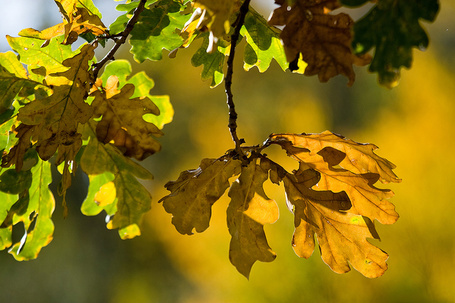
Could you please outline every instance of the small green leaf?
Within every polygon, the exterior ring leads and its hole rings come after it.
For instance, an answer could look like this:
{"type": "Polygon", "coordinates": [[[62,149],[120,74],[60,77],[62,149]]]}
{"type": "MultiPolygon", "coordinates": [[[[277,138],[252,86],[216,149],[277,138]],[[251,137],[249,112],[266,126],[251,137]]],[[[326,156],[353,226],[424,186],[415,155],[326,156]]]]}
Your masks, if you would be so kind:
{"type": "Polygon", "coordinates": [[[250,70],[253,66],[257,66],[260,72],[266,71],[274,58],[283,70],[287,69],[288,65],[283,45],[280,39],[280,32],[278,29],[268,25],[266,20],[258,13],[253,10],[250,10],[245,19],[244,27],[242,27],[241,34],[246,37],[247,44],[244,55],[244,70],[250,70]]]}
{"type": "Polygon", "coordinates": [[[106,210],[109,215],[113,213],[111,209],[107,209],[106,206],[101,206],[97,203],[96,198],[97,193],[101,190],[103,186],[114,180],[114,173],[106,172],[101,174],[95,175],[89,175],[89,186],[87,196],[83,203],[81,207],[81,212],[85,215],[90,216],[94,216],[99,214],[102,210],[106,210]]]}
{"type": "Polygon", "coordinates": [[[203,65],[203,69],[201,75],[202,80],[212,79],[210,85],[212,88],[217,86],[223,81],[224,77],[224,73],[223,69],[225,58],[228,54],[230,48],[228,47],[227,43],[220,39],[218,45],[217,50],[212,53],[207,53],[207,48],[209,44],[209,38],[208,33],[206,33],[199,36],[203,38],[203,42],[201,46],[196,52],[191,59],[192,65],[196,67],[203,65]]]}
{"type": "Polygon", "coordinates": [[[142,62],[147,59],[154,60],[161,60],[163,49],[170,50],[176,49],[182,45],[183,41],[176,29],[181,29],[190,16],[179,13],[183,9],[182,5],[175,1],[171,0],[161,0],[155,4],[148,7],[142,12],[137,23],[131,33],[130,43],[132,47],[131,51],[134,55],[135,60],[142,62]]]}

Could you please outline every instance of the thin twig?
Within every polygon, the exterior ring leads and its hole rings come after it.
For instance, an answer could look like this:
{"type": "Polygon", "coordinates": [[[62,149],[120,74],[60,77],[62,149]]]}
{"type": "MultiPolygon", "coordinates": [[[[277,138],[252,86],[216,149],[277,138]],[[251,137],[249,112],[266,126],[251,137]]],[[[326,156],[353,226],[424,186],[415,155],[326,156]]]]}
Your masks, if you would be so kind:
{"type": "Polygon", "coordinates": [[[110,60],[114,60],[114,56],[118,49],[125,43],[128,36],[133,29],[138,20],[139,16],[145,8],[146,0],[140,0],[140,2],[135,10],[134,10],[132,18],[128,21],[126,25],[125,30],[117,35],[113,35],[120,38],[116,40],[114,47],[108,52],[104,58],[97,63],[93,64],[94,69],[93,70],[93,77],[95,81],[101,68],[110,60]]]}
{"type": "Polygon", "coordinates": [[[233,66],[235,54],[236,45],[240,36],[240,30],[244,23],[246,14],[248,13],[250,0],[245,0],[240,9],[238,17],[236,26],[234,32],[231,36],[231,47],[229,55],[227,62],[227,70],[225,78],[225,90],[227,97],[227,103],[229,111],[229,122],[228,126],[233,140],[235,143],[235,151],[242,159],[246,158],[246,157],[240,145],[245,141],[238,138],[236,130],[237,128],[237,114],[235,109],[235,105],[233,100],[232,87],[233,66]]]}

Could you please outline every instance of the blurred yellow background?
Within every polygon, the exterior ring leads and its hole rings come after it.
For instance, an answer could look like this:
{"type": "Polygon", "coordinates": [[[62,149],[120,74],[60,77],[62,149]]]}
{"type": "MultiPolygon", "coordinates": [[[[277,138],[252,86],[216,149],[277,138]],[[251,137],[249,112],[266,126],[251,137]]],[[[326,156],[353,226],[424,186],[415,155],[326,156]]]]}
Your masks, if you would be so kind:
{"type": "MultiPolygon", "coordinates": [[[[167,181],[176,179],[181,171],[198,167],[201,158],[217,158],[233,146],[227,126],[228,120],[223,84],[213,90],[200,80],[201,68],[192,67],[189,60],[196,49],[180,50],[176,58],[134,65],[136,71],[145,70],[157,83],[152,94],[169,94],[175,110],[174,122],[164,127],[163,150],[144,162],[156,177],[148,185],[153,196],[152,209],[144,218],[142,237],[122,242],[116,232],[106,230],[103,217],[88,218],[81,215],[79,209],[85,193],[79,188],[72,191],[69,217],[63,221],[61,205],[57,205],[55,214],[56,228],[54,241],[40,253],[38,260],[19,263],[5,252],[0,253],[0,302],[177,302],[181,303],[270,302],[455,302],[455,205],[455,198],[451,192],[455,185],[455,58],[452,53],[455,43],[455,7],[452,1],[441,3],[441,10],[435,24],[424,24],[430,36],[430,48],[424,52],[415,50],[413,68],[403,71],[400,85],[392,90],[377,86],[376,76],[357,68],[357,81],[351,89],[346,86],[347,79],[338,77],[323,85],[316,79],[281,71],[276,64],[262,75],[255,68],[247,73],[242,70],[241,61],[237,60],[233,85],[240,136],[250,145],[259,144],[272,132],[321,132],[327,129],[359,142],[371,142],[381,147],[376,153],[398,165],[396,171],[403,183],[380,185],[394,191],[396,195],[392,200],[401,216],[397,223],[388,226],[375,223],[382,240],[373,242],[389,254],[389,268],[381,278],[367,279],[354,270],[342,276],[333,272],[323,262],[317,249],[309,260],[298,258],[292,250],[293,217],[286,208],[283,187],[266,183],[265,192],[280,205],[280,218],[277,223],[265,227],[270,246],[279,255],[273,263],[255,263],[248,281],[229,263],[228,252],[230,238],[226,225],[226,210],[229,201],[225,196],[214,205],[211,225],[205,233],[188,236],[181,236],[170,223],[171,218],[157,201],[167,193],[163,186],[167,181]]],[[[266,153],[290,169],[297,166],[281,150],[272,148],[266,153]]],[[[85,177],[79,176],[75,183],[86,186],[85,177]]]]}

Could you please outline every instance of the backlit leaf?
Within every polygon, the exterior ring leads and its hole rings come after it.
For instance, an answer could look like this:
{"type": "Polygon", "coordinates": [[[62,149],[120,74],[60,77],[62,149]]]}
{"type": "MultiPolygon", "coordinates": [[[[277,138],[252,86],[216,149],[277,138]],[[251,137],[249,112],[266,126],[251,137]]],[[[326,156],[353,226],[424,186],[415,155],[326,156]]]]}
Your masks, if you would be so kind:
{"type": "Polygon", "coordinates": [[[16,165],[16,169],[20,170],[22,166],[22,159],[16,155],[17,152],[24,153],[31,141],[36,142],[36,149],[41,159],[48,160],[59,149],[60,154],[64,154],[68,157],[59,157],[57,165],[64,161],[72,161],[82,144],[81,135],[77,132],[79,124],[85,124],[92,115],[92,109],[85,101],[86,95],[89,89],[89,68],[88,63],[94,55],[94,47],[88,44],[82,48],[80,53],[72,58],[64,60],[63,66],[67,67],[67,71],[50,74],[46,79],[47,84],[53,88],[53,94],[45,98],[28,103],[19,110],[18,118],[22,123],[17,129],[17,136],[19,140],[17,149],[12,149],[7,157],[3,157],[3,166],[16,165]]]}
{"type": "Polygon", "coordinates": [[[91,0],[55,0],[55,2],[59,8],[63,18],[63,22],[41,31],[30,28],[25,29],[19,32],[19,35],[23,37],[35,38],[48,41],[55,37],[64,35],[63,44],[71,44],[76,41],[79,35],[90,33],[94,36],[102,35],[106,33],[106,28],[101,19],[101,15],[91,0]]]}
{"type": "Polygon", "coordinates": [[[370,71],[378,73],[380,83],[390,88],[396,86],[399,81],[401,67],[410,68],[412,63],[412,48],[414,47],[423,50],[427,48],[429,41],[426,33],[420,24],[419,20],[434,21],[439,9],[439,2],[435,0],[412,1],[400,0],[396,1],[388,0],[383,0],[378,2],[370,12],[356,23],[354,27],[354,39],[352,43],[354,51],[359,54],[364,54],[375,48],[374,58],[369,68],[370,71]]]}
{"type": "Polygon", "coordinates": [[[244,66],[245,70],[250,70],[253,66],[257,66],[260,72],[266,71],[274,58],[276,61],[283,70],[287,70],[287,61],[283,45],[280,39],[280,31],[276,28],[268,25],[266,20],[258,13],[250,8],[250,12],[246,15],[244,25],[241,30],[241,35],[245,36],[247,43],[244,56],[244,66]]]}
{"type": "Polygon", "coordinates": [[[231,186],[229,193],[231,200],[227,212],[227,220],[229,231],[232,237],[230,244],[229,256],[232,263],[237,269],[241,273],[248,278],[252,266],[256,261],[269,262],[273,261],[276,255],[269,246],[264,232],[263,225],[275,223],[279,216],[278,208],[275,202],[267,197],[263,188],[263,184],[268,178],[268,171],[264,169],[253,160],[247,167],[243,167],[240,176],[231,186]]]}
{"type": "Polygon", "coordinates": [[[338,273],[344,273],[350,271],[350,264],[365,276],[372,278],[381,276],[387,268],[388,255],[378,248],[368,242],[366,238],[378,238],[372,222],[366,218],[349,212],[349,200],[344,193],[334,193],[327,191],[314,191],[309,188],[315,185],[312,170],[297,171],[294,175],[288,174],[284,179],[287,202],[293,206],[295,230],[292,243],[295,251],[301,257],[309,258],[313,252],[315,244],[314,234],[316,234],[322,257],[325,263],[338,273]]]}
{"type": "Polygon", "coordinates": [[[117,76],[119,88],[120,89],[127,83],[133,84],[135,88],[133,95],[129,98],[145,97],[149,98],[159,109],[159,115],[153,114],[145,114],[142,118],[147,122],[152,123],[160,129],[164,128],[164,125],[171,122],[173,117],[174,111],[169,99],[169,96],[163,96],[151,95],[150,92],[154,85],[154,81],[148,77],[146,73],[142,71],[130,77],[132,71],[131,64],[126,60],[116,60],[107,64],[101,77],[103,83],[106,83],[109,77],[113,75],[117,76]]]}
{"type": "Polygon", "coordinates": [[[379,149],[376,145],[368,143],[359,143],[328,131],[317,134],[273,134],[270,138],[272,142],[280,145],[292,156],[296,157],[298,161],[309,163],[307,159],[319,153],[324,160],[332,166],[338,165],[345,169],[357,174],[374,173],[380,176],[379,180],[384,183],[401,181],[393,171],[395,165],[386,159],[375,154],[374,150],[379,149]],[[322,152],[325,147],[330,147],[333,149],[326,149],[322,152]]]}
{"type": "Polygon", "coordinates": [[[275,9],[269,23],[273,25],[285,26],[280,36],[283,41],[288,62],[291,70],[298,69],[295,66],[300,57],[304,61],[308,64],[304,74],[310,76],[317,74],[321,82],[326,82],[331,78],[341,74],[346,76],[349,80],[348,85],[353,85],[355,78],[355,74],[353,68],[353,64],[360,65],[365,65],[370,62],[370,58],[366,55],[359,57],[353,54],[351,50],[351,29],[354,23],[350,16],[344,13],[334,14],[328,13],[340,6],[337,0],[310,1],[302,0],[292,1],[292,5],[286,0],[278,0],[275,2],[281,6],[275,9]]]}
{"type": "Polygon", "coordinates": [[[13,224],[20,222],[24,223],[25,233],[20,242],[13,244],[9,251],[18,261],[35,259],[42,248],[48,244],[52,240],[52,236],[54,229],[54,225],[51,219],[55,206],[54,198],[48,186],[52,181],[50,163],[46,161],[40,161],[37,165],[32,168],[33,180],[28,192],[28,202],[26,205],[26,210],[21,214],[17,213],[13,218],[13,224]]]}
{"type": "Polygon", "coordinates": [[[178,231],[182,234],[193,234],[193,228],[198,232],[202,232],[209,227],[211,215],[211,207],[223,194],[229,186],[228,179],[240,172],[241,163],[239,160],[227,159],[203,159],[199,168],[182,172],[177,180],[169,182],[164,186],[172,193],[160,200],[163,204],[165,210],[173,215],[172,222],[178,231]]]}
{"type": "Polygon", "coordinates": [[[96,139],[96,137],[92,137],[89,143],[82,154],[80,164],[83,171],[89,175],[90,183],[88,194],[81,208],[82,212],[87,215],[98,215],[103,209],[107,215],[107,227],[110,229],[119,229],[119,235],[124,239],[131,238],[140,234],[137,228],[134,228],[130,225],[139,225],[144,213],[150,210],[151,197],[147,189],[135,178],[148,179],[154,178],[148,171],[128,158],[123,156],[117,148],[109,144],[104,144],[96,139]],[[105,200],[98,200],[101,198],[105,200]]]}
{"type": "Polygon", "coordinates": [[[143,97],[131,98],[135,89],[134,85],[129,83],[124,85],[119,91],[118,86],[118,78],[112,74],[108,79],[103,87],[92,92],[91,94],[94,98],[92,105],[95,117],[103,116],[96,126],[96,132],[98,140],[104,143],[112,143],[119,148],[123,150],[124,155],[142,160],[160,150],[161,146],[152,136],[157,137],[161,136],[162,132],[153,124],[145,121],[142,116],[146,114],[150,114],[159,115],[159,110],[155,104],[147,97],[143,97]]]}
{"type": "Polygon", "coordinates": [[[189,17],[180,13],[183,8],[181,4],[173,0],[161,0],[148,6],[140,15],[139,19],[131,33],[130,43],[132,47],[131,51],[134,55],[135,60],[142,62],[147,59],[154,60],[161,60],[163,49],[170,50],[174,50],[182,45],[183,41],[176,29],[181,29],[188,18],[189,17]]]}

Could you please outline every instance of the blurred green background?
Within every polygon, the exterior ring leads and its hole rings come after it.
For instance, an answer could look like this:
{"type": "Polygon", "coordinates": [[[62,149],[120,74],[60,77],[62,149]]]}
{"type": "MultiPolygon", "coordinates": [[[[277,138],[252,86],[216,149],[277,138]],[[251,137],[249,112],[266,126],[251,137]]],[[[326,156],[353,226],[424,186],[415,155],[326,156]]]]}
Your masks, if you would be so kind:
{"type": "MultiPolygon", "coordinates": [[[[103,216],[85,217],[78,210],[85,196],[86,178],[79,174],[74,182],[77,186],[68,193],[69,215],[65,220],[58,199],[54,217],[56,227],[53,241],[42,250],[37,261],[17,262],[6,252],[0,252],[0,302],[139,302],[211,302],[455,302],[455,196],[452,192],[455,182],[455,58],[453,54],[455,43],[455,1],[442,1],[440,14],[434,24],[424,24],[432,40],[426,52],[414,51],[413,69],[403,71],[400,85],[392,91],[378,86],[376,76],[357,68],[357,81],[351,89],[346,86],[347,78],[338,77],[323,85],[316,79],[281,71],[276,64],[263,75],[255,70],[243,72],[241,60],[237,60],[233,86],[239,125],[238,132],[251,145],[261,143],[271,132],[320,132],[327,129],[360,142],[372,142],[380,147],[378,154],[397,164],[396,174],[403,179],[403,183],[383,186],[394,190],[396,196],[392,199],[401,217],[394,225],[375,224],[383,241],[373,242],[390,255],[388,272],[378,279],[367,279],[354,270],[342,276],[333,272],[323,263],[317,250],[309,260],[298,258],[292,250],[293,219],[285,205],[283,187],[266,183],[266,193],[280,205],[280,218],[277,223],[265,227],[270,245],[279,257],[272,263],[255,263],[249,281],[238,273],[228,260],[229,235],[224,217],[228,202],[226,196],[214,205],[211,226],[205,233],[188,236],[179,235],[170,222],[171,218],[157,201],[167,193],[163,186],[167,181],[176,179],[181,171],[197,167],[202,158],[219,156],[233,146],[227,127],[228,119],[223,85],[213,89],[200,79],[201,68],[191,67],[190,59],[196,48],[180,50],[176,58],[134,65],[135,71],[145,70],[157,83],[152,94],[169,94],[175,110],[174,121],[164,128],[165,136],[160,140],[164,149],[144,162],[156,178],[147,184],[153,196],[152,209],[144,218],[141,237],[125,241],[120,240],[117,233],[106,229],[103,216]]],[[[50,1],[17,0],[15,5],[0,1],[2,36],[0,42],[1,51],[7,51],[4,31],[13,36],[23,27],[43,28],[59,22],[57,7],[50,1]]],[[[115,17],[115,1],[95,1],[109,24],[115,17]]],[[[294,164],[278,148],[267,151],[270,157],[286,164],[291,170],[294,164]]],[[[124,56],[132,61],[124,45],[124,56]]]]}

